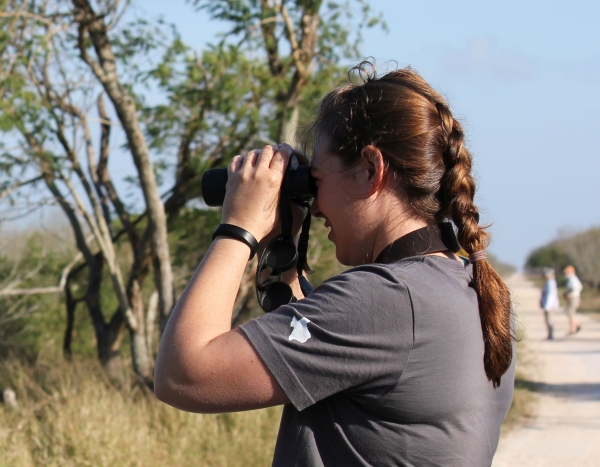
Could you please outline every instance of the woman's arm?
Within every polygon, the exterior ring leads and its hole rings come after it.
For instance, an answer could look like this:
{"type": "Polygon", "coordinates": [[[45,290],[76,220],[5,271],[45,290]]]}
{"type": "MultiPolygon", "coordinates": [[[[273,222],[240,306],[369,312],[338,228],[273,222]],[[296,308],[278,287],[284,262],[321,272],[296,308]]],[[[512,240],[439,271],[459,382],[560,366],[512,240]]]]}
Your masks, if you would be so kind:
{"type": "MultiPolygon", "coordinates": [[[[155,370],[155,394],[162,401],[183,410],[206,413],[245,410],[287,403],[288,398],[266,367],[250,343],[240,331],[231,330],[231,318],[235,297],[248,259],[249,247],[243,243],[225,236],[216,238],[175,307],[162,337],[155,370]]],[[[282,179],[290,152],[284,148],[276,151],[271,147],[265,147],[260,154],[249,153],[245,161],[237,155],[230,165],[226,199],[223,210],[223,222],[236,225],[249,231],[258,239],[264,238],[277,224],[277,202],[282,179]]]]}

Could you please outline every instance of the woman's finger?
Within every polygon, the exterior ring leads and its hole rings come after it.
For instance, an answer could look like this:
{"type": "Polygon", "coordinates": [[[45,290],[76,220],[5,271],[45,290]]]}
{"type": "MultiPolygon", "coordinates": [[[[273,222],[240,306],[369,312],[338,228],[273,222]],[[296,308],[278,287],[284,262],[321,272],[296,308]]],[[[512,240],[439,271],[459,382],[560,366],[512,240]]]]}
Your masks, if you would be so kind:
{"type": "Polygon", "coordinates": [[[243,164],[244,158],[244,157],[240,155],[235,155],[232,159],[229,165],[230,172],[235,172],[239,170],[243,164]]]}
{"type": "Polygon", "coordinates": [[[254,149],[250,151],[247,154],[243,163],[243,166],[248,167],[254,167],[258,158],[259,158],[261,151],[260,149],[254,149]]]}
{"type": "Polygon", "coordinates": [[[276,151],[271,159],[270,164],[270,169],[276,169],[284,171],[287,166],[292,151],[287,145],[282,147],[278,147],[276,151]]]}
{"type": "Polygon", "coordinates": [[[256,166],[259,167],[268,168],[270,164],[272,158],[277,148],[271,145],[267,145],[262,149],[261,154],[259,158],[256,163],[256,166]]]}

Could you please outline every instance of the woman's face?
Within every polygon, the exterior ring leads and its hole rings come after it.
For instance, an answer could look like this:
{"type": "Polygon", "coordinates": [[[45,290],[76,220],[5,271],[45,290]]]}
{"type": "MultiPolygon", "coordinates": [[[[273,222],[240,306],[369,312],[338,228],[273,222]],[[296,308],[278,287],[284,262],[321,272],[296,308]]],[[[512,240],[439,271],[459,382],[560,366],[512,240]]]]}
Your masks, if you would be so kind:
{"type": "Polygon", "coordinates": [[[318,190],[310,211],[313,216],[325,219],[324,225],[330,229],[328,237],[336,246],[336,257],[342,264],[354,266],[364,263],[368,258],[368,243],[364,242],[369,230],[357,184],[355,169],[344,166],[340,157],[329,153],[325,149],[325,145],[321,144],[316,148],[311,165],[311,173],[315,179],[318,190]]]}

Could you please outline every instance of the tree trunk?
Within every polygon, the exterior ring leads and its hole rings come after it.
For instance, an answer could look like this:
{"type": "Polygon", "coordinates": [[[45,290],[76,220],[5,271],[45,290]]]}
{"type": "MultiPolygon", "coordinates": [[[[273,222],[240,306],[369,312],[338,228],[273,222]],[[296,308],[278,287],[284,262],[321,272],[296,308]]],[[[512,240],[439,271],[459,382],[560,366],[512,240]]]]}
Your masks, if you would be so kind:
{"type": "Polygon", "coordinates": [[[147,345],[146,337],[143,333],[130,330],[131,352],[134,371],[144,385],[150,388],[153,388],[153,357],[147,345]]]}
{"type": "Polygon", "coordinates": [[[114,381],[121,383],[123,380],[123,368],[120,353],[120,345],[122,336],[124,321],[122,313],[118,310],[113,316],[110,322],[106,323],[102,312],[100,298],[103,264],[103,255],[99,253],[94,257],[95,261],[88,265],[89,270],[88,279],[88,288],[86,294],[86,302],[94,328],[97,345],[98,357],[109,378],[114,381]]]}
{"type": "MultiPolygon", "coordinates": [[[[115,383],[122,384],[124,380],[124,369],[120,352],[120,346],[124,325],[123,319],[116,329],[112,329],[110,325],[105,325],[100,333],[97,334],[98,341],[99,357],[101,363],[109,378],[115,383]]],[[[117,310],[116,315],[120,316],[122,314],[117,310]]]]}
{"type": "Polygon", "coordinates": [[[88,64],[101,83],[114,106],[127,138],[129,148],[138,172],[147,210],[153,252],[157,259],[157,268],[155,272],[155,279],[159,297],[159,311],[162,316],[169,316],[173,306],[173,278],[167,237],[166,218],[163,203],[161,199],[144,135],[139,123],[134,99],[120,83],[116,67],[116,59],[113,53],[103,16],[95,14],[88,0],[72,0],[76,10],[76,20],[79,24],[79,51],[83,60],[88,64]],[[98,61],[87,55],[86,32],[88,32],[96,53],[98,61]]]}
{"type": "Polygon", "coordinates": [[[65,288],[66,301],[67,321],[63,341],[63,356],[66,360],[70,361],[72,357],[72,351],[71,346],[74,327],[75,312],[77,301],[73,297],[69,281],[68,279],[65,288]]]}

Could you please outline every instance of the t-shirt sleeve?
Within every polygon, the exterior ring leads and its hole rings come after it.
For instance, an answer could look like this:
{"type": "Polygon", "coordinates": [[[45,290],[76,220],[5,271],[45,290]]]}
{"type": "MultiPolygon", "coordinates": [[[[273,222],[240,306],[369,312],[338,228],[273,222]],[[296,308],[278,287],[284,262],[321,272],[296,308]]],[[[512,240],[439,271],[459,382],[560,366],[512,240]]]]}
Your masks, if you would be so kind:
{"type": "Polygon", "coordinates": [[[358,395],[362,392],[386,394],[397,383],[407,363],[413,342],[413,312],[408,288],[385,265],[369,265],[355,268],[328,280],[316,287],[308,298],[275,310],[240,327],[295,407],[300,411],[329,396],[342,391],[358,395]]]}

